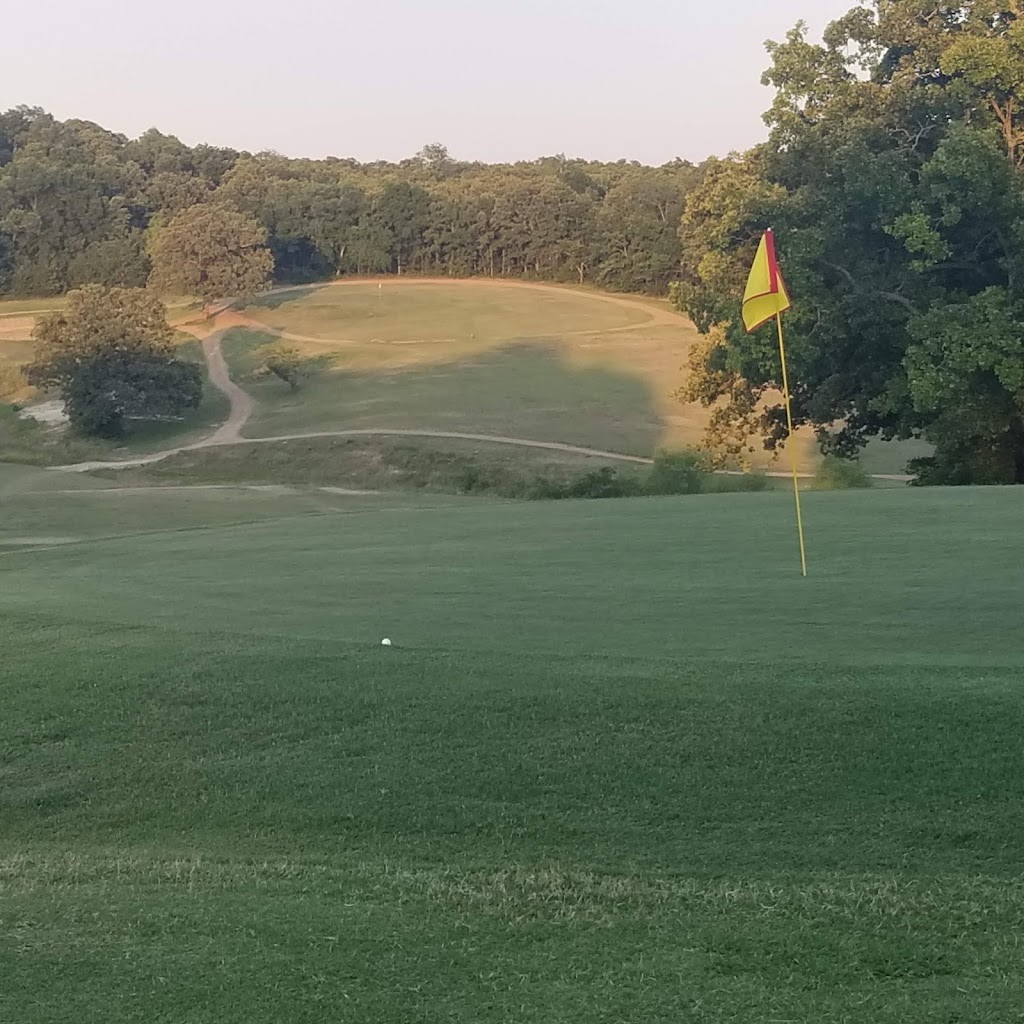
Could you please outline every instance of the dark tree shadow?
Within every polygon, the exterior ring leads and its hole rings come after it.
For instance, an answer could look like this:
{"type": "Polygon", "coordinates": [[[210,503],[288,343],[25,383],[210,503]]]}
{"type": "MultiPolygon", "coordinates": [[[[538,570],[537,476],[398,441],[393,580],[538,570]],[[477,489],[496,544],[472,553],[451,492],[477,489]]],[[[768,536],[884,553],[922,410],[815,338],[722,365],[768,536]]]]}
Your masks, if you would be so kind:
{"type": "Polygon", "coordinates": [[[249,308],[258,308],[274,310],[305,298],[314,293],[328,286],[321,284],[313,284],[313,285],[290,288],[286,291],[256,296],[254,299],[244,305],[249,308]]]}
{"type": "MultiPolygon", "coordinates": [[[[248,437],[317,430],[385,428],[439,430],[514,436],[649,456],[659,445],[665,430],[649,386],[643,379],[603,368],[572,366],[557,345],[532,342],[506,345],[471,358],[399,368],[347,369],[345,350],[319,357],[299,391],[289,395],[263,381],[247,382],[258,402],[257,416],[246,431],[248,437]]],[[[257,343],[240,333],[234,341],[233,365],[244,375],[247,358],[245,349],[257,343]]]]}

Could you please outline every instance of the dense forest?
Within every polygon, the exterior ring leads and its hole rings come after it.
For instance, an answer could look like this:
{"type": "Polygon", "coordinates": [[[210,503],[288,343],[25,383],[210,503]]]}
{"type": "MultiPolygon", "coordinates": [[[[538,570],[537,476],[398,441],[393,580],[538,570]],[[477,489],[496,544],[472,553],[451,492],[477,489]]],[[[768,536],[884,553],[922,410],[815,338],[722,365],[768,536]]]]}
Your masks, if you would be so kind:
{"type": "Polygon", "coordinates": [[[204,145],[190,147],[153,129],[134,141],[85,121],[59,121],[39,109],[17,108],[0,115],[0,295],[51,295],[88,283],[127,286],[146,284],[149,273],[147,234],[194,204],[219,204],[250,215],[266,227],[279,281],[307,281],[344,274],[407,273],[459,276],[484,275],[592,283],[615,290],[664,293],[678,274],[682,250],[678,230],[686,194],[700,178],[700,169],[681,161],[656,169],[634,163],[596,164],[556,157],[502,166],[458,162],[440,144],[400,164],[286,158],[275,153],[248,154],[204,145]]]}

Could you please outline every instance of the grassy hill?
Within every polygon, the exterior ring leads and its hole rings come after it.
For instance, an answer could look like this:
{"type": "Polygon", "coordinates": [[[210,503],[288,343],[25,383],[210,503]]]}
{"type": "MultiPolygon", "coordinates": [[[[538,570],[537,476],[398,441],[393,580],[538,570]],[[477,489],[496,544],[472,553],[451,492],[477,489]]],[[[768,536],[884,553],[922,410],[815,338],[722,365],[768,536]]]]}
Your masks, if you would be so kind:
{"type": "Polygon", "coordinates": [[[1017,822],[1022,783],[1020,581],[1015,548],[1023,500],[1017,490],[808,493],[812,579],[798,578],[788,495],[516,504],[396,495],[347,496],[316,489],[184,488],[52,493],[53,474],[0,473],[0,602],[5,690],[0,769],[0,1020],[36,1021],[363,1022],[789,1021],[858,1024],[1017,1019],[1024,995],[1015,936],[1024,907],[1017,822]]]}
{"type": "MultiPolygon", "coordinates": [[[[291,393],[277,381],[246,381],[259,406],[245,433],[253,437],[318,430],[383,427],[457,430],[551,440],[648,456],[660,446],[679,447],[698,442],[707,415],[702,409],[682,405],[673,395],[683,381],[683,366],[696,334],[691,324],[662,301],[511,282],[469,281],[425,281],[410,279],[292,290],[265,297],[243,311],[243,320],[225,338],[225,352],[236,376],[246,380],[259,362],[254,351],[281,333],[308,358],[314,372],[299,393],[291,393]]],[[[807,463],[814,459],[810,437],[800,443],[807,463]]]]}
{"type": "MultiPolygon", "coordinates": [[[[240,311],[229,311],[217,321],[231,375],[256,398],[255,412],[243,430],[249,438],[349,430],[417,430],[499,435],[650,457],[657,449],[693,446],[702,439],[707,410],[681,404],[674,394],[684,379],[687,354],[696,337],[693,326],[661,300],[510,281],[393,279],[344,281],[335,285],[276,290],[240,311]],[[278,338],[299,349],[309,375],[296,392],[275,378],[259,378],[262,347],[278,338]]],[[[192,443],[208,435],[228,413],[220,394],[209,387],[200,414],[183,423],[139,426],[115,452],[111,445],[50,443],[36,461],[124,457],[192,443]]],[[[9,402],[31,398],[18,369],[30,358],[33,315],[26,302],[0,303],[0,398],[9,402]]],[[[864,464],[871,473],[902,473],[909,459],[926,451],[920,444],[876,444],[865,453],[864,464]]],[[[812,470],[820,459],[810,432],[802,432],[795,443],[802,469],[812,470]]],[[[23,458],[26,441],[0,428],[0,458],[23,458]]],[[[169,307],[179,324],[190,315],[192,307],[183,299],[169,307]]],[[[780,469],[761,450],[751,456],[757,468],[780,469]]],[[[194,340],[183,346],[185,358],[199,358],[194,340]]],[[[218,453],[210,462],[235,461],[218,453]]],[[[59,299],[42,304],[56,308],[59,299]]]]}

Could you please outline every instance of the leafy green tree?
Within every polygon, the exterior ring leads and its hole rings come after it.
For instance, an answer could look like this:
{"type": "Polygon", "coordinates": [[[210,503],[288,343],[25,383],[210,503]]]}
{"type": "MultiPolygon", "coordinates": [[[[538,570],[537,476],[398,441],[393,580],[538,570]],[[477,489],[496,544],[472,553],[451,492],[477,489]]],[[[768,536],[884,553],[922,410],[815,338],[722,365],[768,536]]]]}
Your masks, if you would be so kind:
{"type": "Polygon", "coordinates": [[[439,179],[447,178],[456,172],[457,165],[450,155],[446,146],[438,143],[425,145],[415,158],[435,177],[439,179]]]}
{"type": "Polygon", "coordinates": [[[772,449],[785,438],[785,418],[775,390],[780,382],[777,348],[770,327],[747,337],[736,321],[743,277],[762,229],[774,226],[795,307],[789,325],[795,418],[816,427],[826,451],[852,455],[872,437],[925,437],[936,445],[936,456],[915,466],[932,481],[1024,482],[1024,398],[1012,366],[1024,362],[1024,265],[1024,202],[1018,132],[1023,83],[1015,62],[1022,28],[1017,12],[983,0],[953,6],[906,0],[880,2],[856,9],[830,27],[821,46],[809,43],[801,27],[771,48],[772,66],[765,79],[776,88],[767,145],[710,173],[690,199],[683,221],[684,265],[679,300],[709,337],[687,395],[717,409],[711,426],[736,446],[745,430],[754,428],[772,449]]]}
{"type": "Polygon", "coordinates": [[[165,308],[155,295],[142,289],[113,288],[91,285],[70,293],[66,309],[40,318],[34,331],[35,355],[25,372],[29,382],[38,388],[59,390],[72,426],[81,433],[113,437],[123,434],[127,419],[176,417],[200,405],[202,386],[199,366],[177,359],[172,329],[168,325],[165,308]]]}
{"type": "Polygon", "coordinates": [[[46,116],[42,109],[20,106],[0,114],[0,167],[10,163],[29,131],[33,122],[46,116]]]}
{"type": "Polygon", "coordinates": [[[260,350],[261,364],[256,373],[257,377],[274,376],[288,385],[293,392],[298,389],[305,374],[305,362],[297,348],[280,342],[276,342],[265,346],[260,350]]]}
{"type": "Polygon", "coordinates": [[[430,199],[427,191],[402,181],[387,183],[378,199],[374,202],[370,217],[372,223],[391,238],[392,267],[399,275],[411,267],[422,244],[423,236],[429,221],[430,199]]]}
{"type": "Polygon", "coordinates": [[[677,230],[684,204],[684,193],[668,174],[652,174],[649,169],[631,168],[608,190],[600,206],[598,228],[603,255],[601,277],[603,282],[619,290],[662,292],[677,274],[682,254],[677,230]]]}
{"type": "Polygon", "coordinates": [[[252,217],[212,204],[190,207],[173,219],[168,226],[157,231],[150,245],[150,257],[153,267],[150,283],[155,290],[164,294],[197,296],[206,307],[219,300],[253,295],[268,285],[273,269],[273,258],[266,244],[266,231],[252,217]]]}
{"type": "Polygon", "coordinates": [[[487,254],[490,237],[489,216],[494,204],[491,196],[479,194],[460,179],[454,179],[438,188],[432,199],[428,224],[425,230],[421,251],[424,267],[454,277],[488,272],[487,254]]]}
{"type": "Polygon", "coordinates": [[[135,169],[118,159],[125,140],[85,121],[58,122],[42,112],[20,108],[3,116],[5,125],[0,127],[0,148],[10,155],[0,168],[0,233],[10,254],[9,290],[24,294],[54,294],[82,281],[112,284],[144,275],[146,266],[141,247],[133,244],[138,231],[127,196],[135,186],[135,169]],[[111,279],[109,251],[96,247],[115,240],[124,244],[111,279]],[[130,254],[135,266],[126,271],[121,264],[130,254]]]}
{"type": "Polygon", "coordinates": [[[369,214],[365,214],[351,232],[348,255],[358,274],[370,274],[390,271],[393,267],[392,253],[394,245],[394,239],[390,230],[378,219],[369,214]]]}

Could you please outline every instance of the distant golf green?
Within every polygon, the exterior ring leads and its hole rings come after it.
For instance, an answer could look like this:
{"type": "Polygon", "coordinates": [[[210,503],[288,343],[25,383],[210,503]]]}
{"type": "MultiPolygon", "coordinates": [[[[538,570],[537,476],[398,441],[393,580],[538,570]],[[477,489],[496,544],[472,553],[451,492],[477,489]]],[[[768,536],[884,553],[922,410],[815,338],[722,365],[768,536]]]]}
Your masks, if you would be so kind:
{"type": "Polygon", "coordinates": [[[0,1019],[13,1021],[392,1022],[748,1021],[851,1022],[1013,1021],[1024,999],[1016,935],[1024,908],[1018,821],[1023,788],[1020,494],[1017,490],[880,491],[807,494],[812,578],[800,580],[786,494],[521,504],[273,489],[40,491],[30,470],[0,474],[0,601],[4,694],[0,779],[0,1019]]]}

